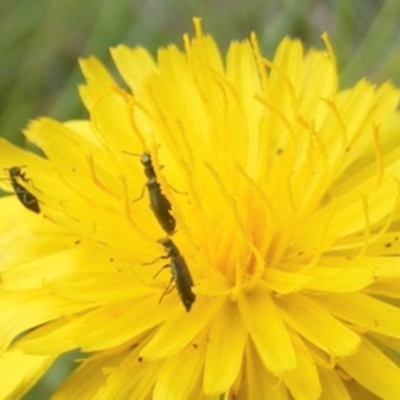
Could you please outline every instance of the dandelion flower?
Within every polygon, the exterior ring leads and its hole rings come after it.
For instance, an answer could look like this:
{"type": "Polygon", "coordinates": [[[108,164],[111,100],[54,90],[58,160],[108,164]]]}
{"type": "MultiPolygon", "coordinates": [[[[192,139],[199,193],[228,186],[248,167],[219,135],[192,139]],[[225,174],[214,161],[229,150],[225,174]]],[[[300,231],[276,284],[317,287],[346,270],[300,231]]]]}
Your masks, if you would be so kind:
{"type": "MultiPolygon", "coordinates": [[[[350,89],[339,90],[334,55],[327,37],[323,36],[326,50],[304,50],[299,40],[283,39],[272,60],[262,55],[254,34],[248,40],[231,44],[224,58],[212,38],[202,32],[199,19],[195,19],[196,37],[184,36],[184,51],[173,45],[159,50],[155,61],[144,48],[112,48],[112,57],[127,87],[121,88],[101,63],[93,57],[80,62],[86,82],[79,91],[90,118],[62,123],[44,117],[31,123],[24,134],[46,154],[43,158],[0,141],[1,169],[19,166],[20,195],[1,198],[0,307],[0,374],[8,377],[0,386],[0,398],[15,398],[28,390],[60,355],[77,348],[83,353],[76,369],[53,395],[53,399],[218,399],[306,399],[397,398],[400,391],[400,158],[398,92],[389,82],[376,87],[363,79],[350,89]],[[38,213],[27,207],[27,200],[37,199],[38,213]]],[[[13,191],[6,169],[1,187],[13,191]]]]}

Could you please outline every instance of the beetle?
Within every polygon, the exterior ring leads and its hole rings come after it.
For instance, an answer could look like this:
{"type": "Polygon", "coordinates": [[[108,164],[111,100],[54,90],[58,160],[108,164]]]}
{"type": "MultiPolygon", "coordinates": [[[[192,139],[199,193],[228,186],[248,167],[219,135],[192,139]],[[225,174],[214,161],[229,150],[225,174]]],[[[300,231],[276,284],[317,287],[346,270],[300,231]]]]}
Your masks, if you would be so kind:
{"type": "MultiPolygon", "coordinates": [[[[171,203],[164,194],[161,189],[161,187],[154,169],[150,153],[145,152],[140,156],[140,160],[144,168],[144,172],[147,178],[146,186],[149,194],[150,206],[159,223],[166,233],[170,235],[175,231],[176,221],[171,212],[171,203]]],[[[138,154],[124,152],[132,155],[136,155],[138,154]]]]}
{"type": "Polygon", "coordinates": [[[18,182],[18,178],[25,183],[29,183],[31,180],[26,177],[25,172],[22,171],[23,166],[15,166],[8,168],[4,168],[4,170],[8,171],[10,180],[16,195],[20,202],[29,210],[36,213],[40,213],[39,201],[36,196],[35,196],[30,192],[22,185],[18,182]]]}
{"type": "Polygon", "coordinates": [[[172,277],[170,282],[160,299],[161,301],[165,294],[169,293],[171,285],[174,281],[181,300],[187,312],[189,312],[192,306],[195,301],[196,297],[192,290],[194,284],[188,267],[186,261],[173,241],[169,238],[159,239],[159,243],[163,245],[166,252],[166,255],[159,257],[163,259],[170,258],[170,263],[162,267],[156,275],[157,276],[162,269],[170,267],[172,273],[172,277]]]}

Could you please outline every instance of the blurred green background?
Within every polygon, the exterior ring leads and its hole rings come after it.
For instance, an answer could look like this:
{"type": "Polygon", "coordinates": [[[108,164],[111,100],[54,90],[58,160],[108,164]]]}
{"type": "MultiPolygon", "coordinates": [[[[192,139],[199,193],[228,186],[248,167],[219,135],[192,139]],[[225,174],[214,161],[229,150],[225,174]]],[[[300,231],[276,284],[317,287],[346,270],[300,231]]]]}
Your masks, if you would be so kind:
{"type": "MultiPolygon", "coordinates": [[[[247,38],[251,31],[256,31],[265,55],[271,57],[282,36],[288,35],[301,38],[307,46],[323,47],[320,37],[322,31],[328,32],[337,56],[341,87],[347,87],[363,76],[376,83],[391,80],[400,87],[400,0],[313,0],[187,0],[0,0],[0,135],[22,146],[26,145],[21,132],[30,119],[45,115],[64,120],[85,117],[85,111],[79,100],[76,88],[83,79],[77,67],[77,58],[94,54],[105,63],[111,65],[108,48],[119,43],[146,46],[154,55],[157,48],[172,42],[182,45],[182,35],[186,32],[193,34],[192,16],[202,16],[204,30],[214,36],[224,51],[230,41],[247,38]]],[[[47,399],[64,378],[72,366],[73,355],[65,355],[24,399],[47,399]]]]}

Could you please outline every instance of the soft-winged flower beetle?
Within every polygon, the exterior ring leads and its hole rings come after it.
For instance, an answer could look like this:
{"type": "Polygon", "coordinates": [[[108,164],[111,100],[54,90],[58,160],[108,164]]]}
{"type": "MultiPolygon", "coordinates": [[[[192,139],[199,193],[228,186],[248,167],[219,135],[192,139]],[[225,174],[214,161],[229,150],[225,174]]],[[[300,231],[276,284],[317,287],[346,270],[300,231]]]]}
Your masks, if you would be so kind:
{"type": "MultiPolygon", "coordinates": [[[[144,168],[144,172],[147,178],[146,186],[148,190],[150,202],[150,206],[162,228],[164,229],[166,233],[170,235],[175,231],[176,221],[171,212],[171,204],[164,194],[163,194],[154,169],[150,153],[145,152],[140,156],[140,160],[144,168]]],[[[137,154],[123,151],[125,153],[137,156],[137,154]]]]}
{"type": "Polygon", "coordinates": [[[195,301],[196,297],[192,290],[194,284],[188,267],[185,260],[177,247],[170,238],[159,239],[159,243],[163,245],[166,252],[166,255],[160,257],[157,259],[163,259],[170,258],[170,263],[162,267],[159,272],[154,276],[156,276],[165,268],[171,268],[172,276],[170,283],[160,298],[160,303],[165,294],[169,293],[171,286],[174,281],[181,300],[187,312],[189,312],[192,306],[195,301]]]}
{"type": "Polygon", "coordinates": [[[22,185],[18,181],[18,177],[22,181],[26,183],[32,182],[26,177],[24,172],[20,169],[26,166],[14,166],[9,168],[4,168],[5,171],[8,171],[10,180],[13,187],[16,195],[20,202],[29,210],[36,213],[40,213],[39,202],[37,198],[22,185]]]}

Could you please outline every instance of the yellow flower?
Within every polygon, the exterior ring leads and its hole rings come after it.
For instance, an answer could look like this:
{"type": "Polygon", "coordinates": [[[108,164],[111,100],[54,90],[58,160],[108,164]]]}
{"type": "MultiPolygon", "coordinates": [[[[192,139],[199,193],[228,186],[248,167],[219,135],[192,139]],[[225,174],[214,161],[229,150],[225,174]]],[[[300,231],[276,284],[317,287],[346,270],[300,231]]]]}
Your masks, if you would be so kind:
{"type": "Polygon", "coordinates": [[[1,398],[15,398],[26,392],[61,354],[77,348],[87,355],[56,393],[53,399],[201,399],[212,398],[263,399],[305,399],[396,398],[400,392],[400,210],[400,119],[396,108],[400,92],[387,83],[377,87],[363,80],[348,90],[339,90],[334,56],[327,37],[323,36],[327,51],[304,51],[298,40],[283,39],[272,61],[262,56],[254,34],[249,41],[231,44],[224,61],[213,39],[202,33],[199,20],[195,19],[196,38],[184,37],[184,52],[173,45],[159,50],[156,61],[142,48],[130,49],[119,45],[111,54],[128,88],[120,88],[102,64],[93,57],[80,62],[87,82],[79,89],[90,119],[63,123],[44,118],[33,122],[25,132],[28,139],[44,151],[46,158],[25,152],[2,140],[0,167],[4,174],[1,186],[18,194],[1,199],[0,354],[1,398]]]}

